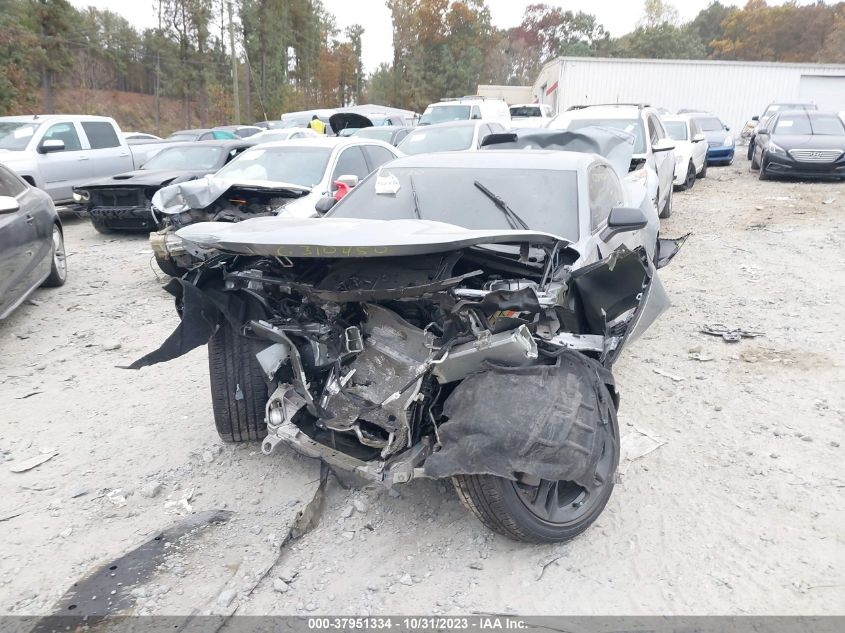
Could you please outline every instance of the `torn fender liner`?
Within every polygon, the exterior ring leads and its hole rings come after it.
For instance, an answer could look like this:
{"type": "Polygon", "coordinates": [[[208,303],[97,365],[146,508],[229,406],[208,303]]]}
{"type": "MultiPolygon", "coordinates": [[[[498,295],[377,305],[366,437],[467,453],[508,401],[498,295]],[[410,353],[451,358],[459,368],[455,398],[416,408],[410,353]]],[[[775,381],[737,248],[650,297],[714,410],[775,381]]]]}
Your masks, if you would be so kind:
{"type": "Polygon", "coordinates": [[[605,385],[613,385],[612,375],[598,363],[576,352],[567,352],[560,357],[557,364],[517,368],[510,368],[488,365],[488,371],[468,376],[447,399],[443,413],[449,420],[438,429],[442,449],[428,457],[424,467],[426,475],[439,478],[460,474],[489,474],[515,480],[518,472],[543,479],[575,481],[581,485],[590,483],[603,446],[603,434],[598,432],[605,425],[612,424],[611,401],[605,385]]]}
{"type": "MultiPolygon", "coordinates": [[[[122,369],[139,369],[143,367],[172,360],[206,344],[217,328],[222,316],[237,328],[247,320],[249,306],[234,293],[226,293],[213,288],[201,289],[192,283],[179,278],[174,278],[163,287],[166,291],[176,297],[180,306],[181,322],[159,348],[122,369]]],[[[255,318],[264,318],[262,313],[255,318]]]]}
{"type": "Polygon", "coordinates": [[[692,233],[688,233],[679,238],[658,238],[657,251],[655,259],[655,267],[659,269],[667,265],[674,257],[692,233]]]}

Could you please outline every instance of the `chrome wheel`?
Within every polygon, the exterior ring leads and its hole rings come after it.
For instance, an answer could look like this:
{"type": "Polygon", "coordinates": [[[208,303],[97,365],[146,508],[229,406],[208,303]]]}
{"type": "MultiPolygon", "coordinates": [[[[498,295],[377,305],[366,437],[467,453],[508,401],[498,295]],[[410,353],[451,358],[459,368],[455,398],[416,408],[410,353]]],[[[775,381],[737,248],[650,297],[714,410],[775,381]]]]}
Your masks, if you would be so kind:
{"type": "Polygon", "coordinates": [[[54,225],[52,232],[53,256],[53,270],[58,278],[63,282],[66,278],[67,272],[66,255],[62,231],[58,226],[54,225]]]}

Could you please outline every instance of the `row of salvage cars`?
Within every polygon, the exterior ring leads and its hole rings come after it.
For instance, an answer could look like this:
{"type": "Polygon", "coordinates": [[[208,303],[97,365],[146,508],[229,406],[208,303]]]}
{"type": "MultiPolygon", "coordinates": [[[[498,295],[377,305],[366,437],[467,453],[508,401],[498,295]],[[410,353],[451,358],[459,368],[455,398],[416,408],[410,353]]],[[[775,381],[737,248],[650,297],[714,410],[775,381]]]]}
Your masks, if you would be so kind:
{"type": "Polygon", "coordinates": [[[642,179],[627,179],[635,137],[623,131],[594,127],[571,132],[537,129],[489,135],[482,150],[397,157],[389,145],[379,144],[384,160],[374,158],[352,138],[302,141],[316,156],[301,159],[286,174],[309,172],[310,179],[280,178],[284,157],[278,145],[249,149],[214,177],[170,185],[153,196],[154,211],[164,225],[152,234],[155,252],[181,272],[164,287],[175,296],[181,323],[161,347],[132,364],[134,369],[170,360],[207,343],[214,418],[219,435],[227,442],[259,441],[268,456],[281,444],[321,460],[338,472],[391,486],[422,477],[450,478],[466,506],[491,530],[520,541],[557,543],[581,533],[599,516],[611,495],[621,447],[616,415],[619,399],[611,369],[625,346],[639,336],[669,304],[656,270],[670,261],[684,240],[659,239],[659,215],[642,179]],[[328,182],[309,187],[318,171],[338,180],[345,195],[324,196],[328,182]],[[355,147],[364,173],[355,173],[339,154],[355,147]]]}

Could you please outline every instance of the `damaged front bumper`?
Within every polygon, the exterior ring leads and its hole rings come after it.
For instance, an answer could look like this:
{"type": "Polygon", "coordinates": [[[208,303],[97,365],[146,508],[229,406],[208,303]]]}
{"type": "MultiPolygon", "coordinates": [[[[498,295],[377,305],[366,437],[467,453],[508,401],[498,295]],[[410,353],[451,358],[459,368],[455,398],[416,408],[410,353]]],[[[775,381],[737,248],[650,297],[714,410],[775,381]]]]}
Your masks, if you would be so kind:
{"type": "Polygon", "coordinates": [[[128,207],[92,207],[88,212],[91,218],[108,229],[156,230],[158,226],[151,214],[149,206],[140,205],[128,207]]]}
{"type": "Polygon", "coordinates": [[[154,255],[157,260],[172,261],[176,264],[183,267],[188,267],[192,261],[192,256],[185,248],[182,238],[178,236],[172,228],[166,228],[155,232],[151,232],[149,236],[149,242],[154,255]]]}

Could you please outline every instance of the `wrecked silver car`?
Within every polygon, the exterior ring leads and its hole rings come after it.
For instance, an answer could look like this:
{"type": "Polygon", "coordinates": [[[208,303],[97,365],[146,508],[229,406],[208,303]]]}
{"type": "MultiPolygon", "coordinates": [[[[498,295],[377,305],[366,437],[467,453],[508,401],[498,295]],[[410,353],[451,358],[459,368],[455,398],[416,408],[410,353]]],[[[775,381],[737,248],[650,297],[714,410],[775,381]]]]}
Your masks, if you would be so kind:
{"type": "Polygon", "coordinates": [[[559,542],[581,533],[600,515],[610,496],[619,459],[618,398],[611,369],[620,352],[669,305],[655,269],[672,258],[681,241],[656,240],[657,216],[644,191],[624,183],[610,162],[593,153],[511,150],[401,158],[380,168],[322,218],[257,218],[234,224],[198,223],[178,231],[187,248],[206,258],[204,264],[166,287],[175,297],[183,321],[162,346],[130,366],[135,369],[171,359],[208,342],[213,415],[221,438],[233,442],[260,440],[267,455],[283,444],[343,472],[390,486],[422,477],[451,478],[463,502],[489,528],[521,542],[559,542]]]}

